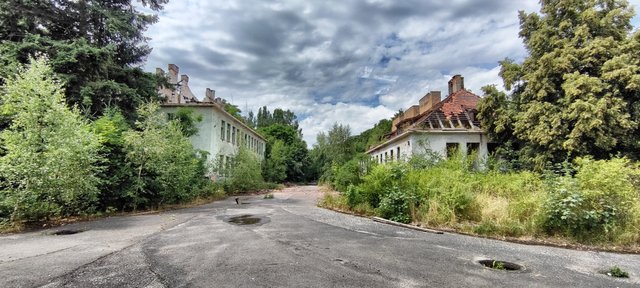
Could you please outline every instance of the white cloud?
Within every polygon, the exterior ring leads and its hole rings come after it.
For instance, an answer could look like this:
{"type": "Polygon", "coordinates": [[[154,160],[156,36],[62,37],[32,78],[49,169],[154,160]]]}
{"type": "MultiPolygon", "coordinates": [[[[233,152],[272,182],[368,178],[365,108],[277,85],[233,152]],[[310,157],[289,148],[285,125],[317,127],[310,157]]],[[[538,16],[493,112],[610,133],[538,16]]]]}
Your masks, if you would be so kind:
{"type": "MultiPolygon", "coordinates": [[[[159,16],[159,21],[145,34],[152,39],[149,43],[153,50],[146,65],[148,72],[175,62],[183,73],[189,74],[192,91],[202,99],[206,86],[216,90],[216,95],[232,102],[246,112],[261,107],[292,109],[299,117],[305,138],[310,145],[314,143],[316,134],[329,129],[334,122],[349,124],[355,134],[369,128],[381,119],[391,117],[394,112],[414,104],[430,90],[442,90],[445,97],[448,78],[455,73],[465,76],[466,87],[480,95],[482,85],[500,84],[498,61],[507,57],[520,60],[527,54],[518,35],[519,28],[518,11],[534,12],[539,9],[538,1],[489,0],[485,1],[466,0],[433,1],[413,0],[393,1],[389,0],[319,1],[288,0],[270,1],[254,0],[232,1],[181,0],[169,2],[159,16]]],[[[631,4],[638,7],[640,0],[631,0],[631,4]]]]}

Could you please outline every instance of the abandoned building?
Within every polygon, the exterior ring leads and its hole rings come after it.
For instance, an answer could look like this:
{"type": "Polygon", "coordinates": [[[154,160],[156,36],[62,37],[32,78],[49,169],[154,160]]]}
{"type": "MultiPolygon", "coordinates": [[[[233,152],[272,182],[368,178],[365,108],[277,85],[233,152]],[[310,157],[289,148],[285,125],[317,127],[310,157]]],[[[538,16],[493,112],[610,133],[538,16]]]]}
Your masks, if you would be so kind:
{"type": "Polygon", "coordinates": [[[208,161],[223,167],[229,167],[240,146],[244,146],[260,158],[264,160],[265,146],[266,140],[254,130],[224,110],[225,100],[215,97],[215,91],[207,88],[202,102],[194,95],[189,87],[189,76],[181,75],[178,81],[179,67],[174,64],[169,64],[167,74],[160,68],[156,68],[156,73],[167,78],[171,87],[160,87],[158,91],[165,101],[161,105],[161,110],[169,116],[174,113],[180,108],[190,108],[197,114],[202,116],[202,121],[197,124],[198,134],[189,137],[194,148],[208,152],[208,161]]]}
{"type": "Polygon", "coordinates": [[[424,153],[429,150],[438,154],[442,157],[448,157],[456,151],[468,154],[475,152],[480,159],[486,159],[488,152],[489,140],[481,128],[480,123],[475,117],[477,112],[476,108],[480,97],[464,89],[464,78],[460,75],[455,75],[448,83],[448,96],[441,101],[441,91],[431,91],[419,100],[419,104],[412,106],[392,120],[392,130],[383,143],[374,147],[367,151],[374,161],[381,163],[406,159],[415,154],[424,153]]]}

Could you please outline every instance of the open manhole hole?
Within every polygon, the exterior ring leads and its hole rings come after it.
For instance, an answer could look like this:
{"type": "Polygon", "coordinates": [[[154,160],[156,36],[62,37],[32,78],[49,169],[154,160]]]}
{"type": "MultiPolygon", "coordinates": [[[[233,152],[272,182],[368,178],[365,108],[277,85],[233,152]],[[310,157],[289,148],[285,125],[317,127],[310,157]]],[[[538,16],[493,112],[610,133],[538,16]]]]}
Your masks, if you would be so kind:
{"type": "Polygon", "coordinates": [[[240,225],[248,225],[263,224],[267,222],[268,222],[268,218],[247,214],[244,215],[234,216],[227,219],[226,221],[233,224],[240,225]]]}
{"type": "Polygon", "coordinates": [[[498,260],[488,259],[486,260],[482,260],[478,261],[480,264],[484,266],[495,270],[512,271],[520,271],[524,270],[524,266],[519,265],[514,263],[498,260]]]}
{"type": "Polygon", "coordinates": [[[65,229],[63,230],[59,230],[52,233],[52,235],[71,235],[79,233],[84,232],[84,230],[70,229],[65,229]]]}

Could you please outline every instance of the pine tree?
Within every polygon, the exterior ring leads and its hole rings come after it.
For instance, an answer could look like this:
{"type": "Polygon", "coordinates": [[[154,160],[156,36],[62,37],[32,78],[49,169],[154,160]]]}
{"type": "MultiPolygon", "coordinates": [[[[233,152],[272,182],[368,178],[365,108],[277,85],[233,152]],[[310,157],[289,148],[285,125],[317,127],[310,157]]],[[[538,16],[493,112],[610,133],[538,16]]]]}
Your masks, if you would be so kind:
{"type": "MultiPolygon", "coordinates": [[[[118,106],[130,120],[137,105],[147,100],[157,97],[156,88],[160,80],[153,74],[143,72],[139,66],[151,50],[146,44],[146,39],[143,33],[149,25],[156,21],[156,17],[137,11],[131,0],[104,1],[94,0],[65,1],[61,0],[39,0],[35,1],[7,0],[0,3],[0,63],[5,68],[0,73],[4,77],[14,74],[20,65],[28,62],[29,57],[41,54],[47,54],[54,71],[63,78],[66,84],[67,103],[77,105],[89,116],[100,116],[107,107],[118,106]]],[[[169,0],[145,0],[141,3],[157,11],[169,0]]]]}

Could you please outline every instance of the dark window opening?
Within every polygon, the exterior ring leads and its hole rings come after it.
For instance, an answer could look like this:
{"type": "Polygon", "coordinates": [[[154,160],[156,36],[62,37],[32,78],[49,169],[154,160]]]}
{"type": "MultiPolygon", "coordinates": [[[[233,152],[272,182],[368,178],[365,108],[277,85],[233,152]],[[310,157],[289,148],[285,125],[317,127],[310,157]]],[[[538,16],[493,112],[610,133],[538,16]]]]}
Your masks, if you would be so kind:
{"type": "Polygon", "coordinates": [[[480,143],[474,142],[470,142],[472,143],[467,143],[467,155],[471,155],[471,154],[475,153],[477,154],[479,150],[479,147],[480,143]]]}
{"type": "Polygon", "coordinates": [[[459,143],[446,143],[447,157],[448,158],[450,158],[454,156],[458,151],[459,147],[459,143]]]}

